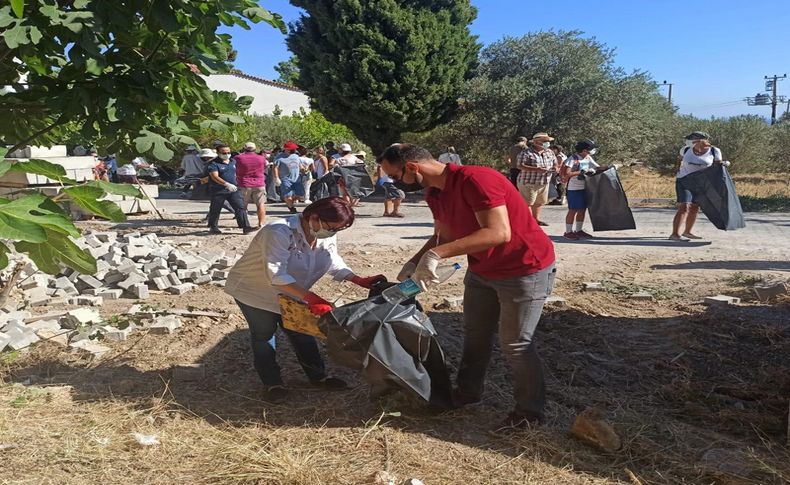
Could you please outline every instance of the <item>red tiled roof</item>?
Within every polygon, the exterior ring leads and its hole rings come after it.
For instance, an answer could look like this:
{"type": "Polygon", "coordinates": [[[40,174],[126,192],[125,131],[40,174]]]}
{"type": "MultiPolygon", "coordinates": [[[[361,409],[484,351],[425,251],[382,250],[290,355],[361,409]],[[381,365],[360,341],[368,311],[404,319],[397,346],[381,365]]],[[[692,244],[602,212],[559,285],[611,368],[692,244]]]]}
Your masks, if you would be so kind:
{"type": "Polygon", "coordinates": [[[263,84],[283,89],[296,92],[302,92],[301,90],[295,87],[281,82],[273,81],[250,75],[249,75],[237,70],[232,70],[228,75],[232,75],[240,78],[249,80],[263,84]]]}

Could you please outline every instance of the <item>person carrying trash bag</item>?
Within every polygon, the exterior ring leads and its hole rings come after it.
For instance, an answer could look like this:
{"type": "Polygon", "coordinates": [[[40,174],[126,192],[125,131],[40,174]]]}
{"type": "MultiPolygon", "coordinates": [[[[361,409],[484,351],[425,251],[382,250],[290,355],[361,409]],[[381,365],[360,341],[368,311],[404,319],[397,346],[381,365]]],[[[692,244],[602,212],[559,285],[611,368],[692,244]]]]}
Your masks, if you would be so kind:
{"type": "MultiPolygon", "coordinates": [[[[338,253],[335,233],[350,228],[354,221],[354,213],[349,203],[338,197],[330,197],[315,202],[305,208],[302,213],[269,222],[257,233],[247,249],[228,275],[225,291],[235,299],[249,326],[254,366],[265,388],[264,397],[273,403],[287,398],[288,392],[282,379],[276,357],[274,336],[282,321],[278,298],[280,294],[296,298],[307,303],[312,313],[319,316],[331,311],[333,305],[309,290],[323,276],[328,274],[338,281],[350,281],[369,290],[378,281],[387,280],[383,275],[360,277],[353,273],[338,253]]],[[[300,364],[312,385],[329,390],[346,388],[346,383],[339,378],[328,377],[315,337],[283,329],[296,353],[300,364]]]]}
{"type": "Polygon", "coordinates": [[[607,169],[607,167],[601,167],[592,157],[597,151],[597,146],[593,140],[581,140],[575,146],[575,153],[566,159],[562,166],[560,174],[567,188],[568,211],[566,217],[566,228],[563,238],[570,240],[590,239],[594,237],[583,230],[585,215],[587,210],[585,177],[607,169]]]}
{"type": "Polygon", "coordinates": [[[491,168],[471,165],[440,164],[425,148],[410,144],[393,144],[380,155],[380,163],[385,173],[394,180],[397,187],[407,192],[426,187],[426,199],[434,218],[434,236],[402,267],[398,280],[410,278],[424,288],[440,281],[437,269],[444,258],[467,255],[469,266],[464,282],[464,349],[453,395],[454,405],[461,406],[481,401],[486,371],[490,361],[496,334],[511,371],[516,406],[498,428],[519,428],[544,421],[545,385],[542,364],[536,350],[534,338],[545,300],[552,291],[556,272],[553,243],[537,224],[526,202],[503,175],[491,168]]]}

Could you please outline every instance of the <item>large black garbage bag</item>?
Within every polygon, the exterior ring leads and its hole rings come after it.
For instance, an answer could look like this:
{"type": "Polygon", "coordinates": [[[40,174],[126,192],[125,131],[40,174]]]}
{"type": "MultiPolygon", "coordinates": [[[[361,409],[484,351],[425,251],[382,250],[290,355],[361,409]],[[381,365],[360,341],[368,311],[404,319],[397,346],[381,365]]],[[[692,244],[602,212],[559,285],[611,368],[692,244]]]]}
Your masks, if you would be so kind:
{"type": "Polygon", "coordinates": [[[341,177],[333,172],[328,172],[319,179],[313,182],[310,187],[310,200],[315,201],[333,196],[339,196],[340,193],[337,180],[341,177]]]}
{"type": "Polygon", "coordinates": [[[695,201],[706,216],[715,227],[721,230],[737,230],[745,227],[742,208],[733,181],[724,165],[716,164],[708,168],[687,175],[681,179],[682,185],[692,192],[695,201]]]}
{"type": "Polygon", "coordinates": [[[585,195],[591,222],[594,231],[611,231],[636,229],[636,224],[628,204],[627,198],[615,168],[610,168],[591,176],[586,176],[586,188],[585,195]]]}
{"type": "Polygon", "coordinates": [[[371,387],[371,396],[376,397],[398,388],[435,406],[445,408],[451,407],[451,381],[442,350],[436,338],[437,334],[429,318],[413,304],[389,304],[380,295],[366,300],[349,304],[335,309],[321,318],[318,324],[321,330],[327,337],[326,346],[329,356],[337,363],[360,371],[371,387]]]}
{"type": "Polygon", "coordinates": [[[334,166],[333,171],[340,176],[350,197],[355,198],[361,198],[369,196],[375,192],[375,188],[371,178],[364,165],[359,164],[347,166],[334,166]]]}

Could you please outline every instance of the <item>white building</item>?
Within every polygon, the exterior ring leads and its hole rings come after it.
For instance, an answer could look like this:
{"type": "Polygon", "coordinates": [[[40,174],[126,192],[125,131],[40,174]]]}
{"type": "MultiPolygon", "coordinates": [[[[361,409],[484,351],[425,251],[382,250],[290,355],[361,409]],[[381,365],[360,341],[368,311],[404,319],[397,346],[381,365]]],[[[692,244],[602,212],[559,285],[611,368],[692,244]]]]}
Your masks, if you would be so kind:
{"type": "Polygon", "coordinates": [[[238,96],[252,96],[254,99],[249,110],[250,114],[270,115],[278,108],[283,115],[290,115],[294,112],[298,112],[302,109],[309,111],[309,99],[303,92],[296,88],[279,82],[271,81],[238,72],[226,74],[214,74],[204,78],[208,87],[213,90],[233,92],[238,96]]]}

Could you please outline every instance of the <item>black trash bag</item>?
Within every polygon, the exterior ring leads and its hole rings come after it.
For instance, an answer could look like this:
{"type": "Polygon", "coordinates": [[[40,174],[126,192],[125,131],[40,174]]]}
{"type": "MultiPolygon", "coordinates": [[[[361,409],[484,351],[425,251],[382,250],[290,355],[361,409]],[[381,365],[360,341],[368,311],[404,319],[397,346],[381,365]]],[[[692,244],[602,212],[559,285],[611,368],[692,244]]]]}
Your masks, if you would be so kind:
{"type": "Polygon", "coordinates": [[[369,174],[364,165],[358,164],[347,166],[334,166],[333,171],[337,174],[339,174],[343,181],[346,190],[350,197],[355,198],[363,198],[375,193],[375,187],[369,174]]]}
{"type": "Polygon", "coordinates": [[[686,175],[682,180],[682,185],[692,192],[695,201],[706,216],[715,227],[721,230],[737,230],[745,227],[745,223],[742,208],[733,181],[724,165],[716,164],[708,168],[686,175]]]}
{"type": "Polygon", "coordinates": [[[628,205],[628,201],[615,167],[606,170],[590,176],[585,176],[586,184],[585,195],[591,222],[594,231],[615,231],[636,229],[634,217],[628,205]]]}
{"type": "Polygon", "coordinates": [[[333,196],[339,196],[340,193],[337,180],[341,177],[333,172],[328,172],[322,177],[311,184],[310,189],[310,200],[315,201],[333,196]]]}
{"type": "Polygon", "coordinates": [[[371,387],[371,396],[376,397],[394,390],[402,390],[439,408],[452,408],[450,374],[446,366],[443,352],[436,338],[437,334],[429,318],[417,308],[416,304],[389,304],[380,295],[369,299],[342,306],[323,316],[318,323],[321,330],[327,337],[326,346],[329,355],[336,363],[361,371],[364,379],[371,387]]]}

